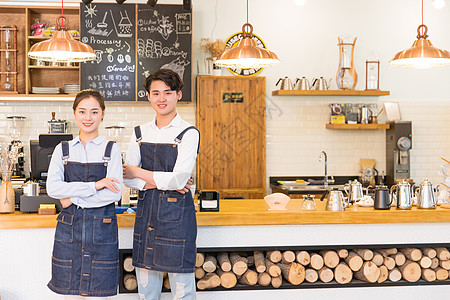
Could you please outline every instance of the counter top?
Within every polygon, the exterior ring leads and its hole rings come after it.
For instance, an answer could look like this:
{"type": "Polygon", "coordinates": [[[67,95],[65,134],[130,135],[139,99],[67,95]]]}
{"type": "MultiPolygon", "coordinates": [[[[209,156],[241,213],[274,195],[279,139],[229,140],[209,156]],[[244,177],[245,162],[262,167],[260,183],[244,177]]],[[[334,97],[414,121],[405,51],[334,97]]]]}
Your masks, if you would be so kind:
{"type": "MultiPolygon", "coordinates": [[[[371,207],[350,206],[347,211],[335,212],[324,210],[325,202],[316,201],[317,205],[317,211],[301,211],[302,199],[291,199],[285,211],[269,211],[267,205],[263,199],[245,199],[243,200],[220,200],[220,212],[197,212],[197,221],[199,226],[257,225],[334,224],[394,223],[429,223],[450,222],[450,209],[439,208],[431,210],[418,209],[414,207],[410,210],[399,210],[395,208],[388,210],[375,210],[371,207]]],[[[6,214],[0,215],[0,229],[48,228],[54,228],[56,224],[56,215],[41,215],[16,212],[12,214],[6,214]]],[[[120,214],[118,218],[119,227],[134,227],[134,214],[120,214]]]]}

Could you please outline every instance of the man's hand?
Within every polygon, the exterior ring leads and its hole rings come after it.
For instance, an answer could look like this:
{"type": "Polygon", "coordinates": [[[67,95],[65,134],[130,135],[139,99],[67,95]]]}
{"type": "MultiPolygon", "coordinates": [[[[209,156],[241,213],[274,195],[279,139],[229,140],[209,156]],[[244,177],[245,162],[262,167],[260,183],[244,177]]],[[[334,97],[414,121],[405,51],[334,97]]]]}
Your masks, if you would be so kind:
{"type": "Polygon", "coordinates": [[[133,179],[139,177],[137,176],[140,168],[137,166],[128,165],[124,164],[123,167],[123,178],[128,179],[133,179]]]}
{"type": "Polygon", "coordinates": [[[60,199],[60,202],[63,208],[66,208],[70,206],[71,204],[72,206],[72,201],[71,203],[70,198],[63,198],[65,199],[60,199]]]}
{"type": "Polygon", "coordinates": [[[120,183],[119,180],[116,179],[112,177],[108,178],[104,178],[99,181],[95,182],[95,186],[96,190],[100,190],[104,188],[106,188],[112,191],[113,192],[118,193],[120,190],[114,182],[120,183]]]}
{"type": "MultiPolygon", "coordinates": [[[[193,183],[192,179],[189,179],[186,184],[184,188],[180,190],[177,190],[177,192],[180,192],[178,193],[184,194],[190,191],[190,189],[193,183]]],[[[194,196],[193,194],[192,196],[194,196]]]]}

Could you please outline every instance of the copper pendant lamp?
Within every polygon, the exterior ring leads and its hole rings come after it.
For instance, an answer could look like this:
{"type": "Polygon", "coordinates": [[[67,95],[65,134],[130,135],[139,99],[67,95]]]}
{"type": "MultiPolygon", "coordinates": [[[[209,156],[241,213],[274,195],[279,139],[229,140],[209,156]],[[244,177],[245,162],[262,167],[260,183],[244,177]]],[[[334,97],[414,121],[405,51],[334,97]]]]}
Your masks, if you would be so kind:
{"type": "Polygon", "coordinates": [[[400,52],[398,52],[390,62],[391,65],[399,67],[421,69],[439,67],[450,65],[450,54],[448,51],[439,49],[433,46],[431,42],[426,38],[428,37],[427,33],[428,29],[426,25],[423,24],[423,0],[422,1],[422,24],[418,26],[417,33],[418,31],[417,39],[410,48],[400,52]]]}
{"type": "Polygon", "coordinates": [[[28,53],[28,57],[39,60],[51,62],[81,62],[93,60],[96,58],[96,54],[90,46],[74,39],[71,34],[67,31],[67,27],[64,27],[64,20],[67,26],[67,20],[63,15],[63,5],[62,7],[62,14],[57,21],[57,30],[53,35],[51,39],[34,44],[30,49],[28,53]]]}
{"type": "Polygon", "coordinates": [[[280,62],[280,61],[275,53],[269,50],[259,47],[253,37],[253,26],[248,21],[248,0],[247,1],[247,23],[244,24],[242,28],[242,38],[236,47],[227,50],[221,53],[214,62],[217,65],[221,67],[246,69],[255,68],[262,68],[277,64],[280,62]]]}

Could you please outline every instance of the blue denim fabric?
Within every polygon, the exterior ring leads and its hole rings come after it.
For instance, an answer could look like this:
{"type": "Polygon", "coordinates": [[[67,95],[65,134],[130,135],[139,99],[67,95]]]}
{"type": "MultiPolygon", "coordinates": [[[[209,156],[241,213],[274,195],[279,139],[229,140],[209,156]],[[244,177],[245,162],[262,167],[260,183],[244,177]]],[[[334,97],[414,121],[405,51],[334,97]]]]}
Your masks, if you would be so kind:
{"type": "MultiPolygon", "coordinates": [[[[163,273],[158,271],[153,271],[136,267],[137,282],[138,281],[139,296],[143,299],[148,300],[158,300],[160,299],[163,280],[163,273]]],[[[172,299],[177,300],[181,299],[186,300],[196,300],[196,294],[195,277],[193,273],[168,273],[171,289],[172,299]]]]}
{"type": "MultiPolygon", "coordinates": [[[[48,284],[49,289],[59,294],[103,297],[116,295],[119,277],[118,236],[117,220],[114,203],[103,207],[83,209],[73,205],[63,209],[57,218],[58,223],[56,228],[52,260],[52,278],[48,284]]],[[[84,164],[69,162],[64,167],[64,174],[67,182],[90,182],[97,181],[105,177],[107,167],[103,164],[84,164]]]]}
{"type": "MultiPolygon", "coordinates": [[[[166,191],[155,189],[151,189],[139,192],[133,240],[133,266],[162,272],[183,273],[193,273],[195,268],[197,226],[193,199],[190,192],[184,194],[174,191],[166,191]]],[[[172,172],[176,161],[178,152],[176,143],[172,144],[140,143],[141,168],[152,171],[172,172]]],[[[181,140],[185,130],[177,138],[181,140]]]]}

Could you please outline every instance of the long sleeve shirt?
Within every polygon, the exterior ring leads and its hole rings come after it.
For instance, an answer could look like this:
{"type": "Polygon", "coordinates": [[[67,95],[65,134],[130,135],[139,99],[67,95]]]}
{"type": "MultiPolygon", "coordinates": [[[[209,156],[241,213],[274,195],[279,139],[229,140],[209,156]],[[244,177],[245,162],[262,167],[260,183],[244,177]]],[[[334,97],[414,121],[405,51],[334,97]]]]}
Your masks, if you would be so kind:
{"type": "MultiPolygon", "coordinates": [[[[178,190],[183,188],[186,184],[191,175],[196,160],[199,140],[199,134],[197,130],[188,130],[184,135],[178,148],[178,155],[172,172],[153,172],[153,177],[158,190],[178,190]]],[[[155,143],[164,143],[173,144],[176,137],[185,129],[192,125],[185,121],[177,114],[170,124],[159,129],[156,124],[156,117],[151,122],[141,125],[142,142],[155,143]]],[[[126,156],[126,164],[141,167],[141,156],[139,144],[136,141],[136,137],[133,131],[126,156]]],[[[146,182],[138,178],[132,179],[123,179],[126,186],[140,190],[143,190],[146,182]]]]}
{"type": "MultiPolygon", "coordinates": [[[[70,198],[72,203],[83,208],[101,207],[120,200],[122,193],[123,174],[121,152],[117,144],[113,145],[111,153],[111,159],[108,163],[106,178],[112,177],[118,180],[119,184],[114,182],[120,191],[117,193],[105,188],[97,191],[95,187],[95,182],[64,182],[64,162],[62,156],[62,146],[60,144],[55,147],[48,170],[48,175],[46,184],[47,194],[51,197],[58,199],[70,198]]],[[[108,142],[102,135],[86,143],[86,147],[82,144],[78,137],[69,142],[69,161],[84,163],[104,163],[103,158],[106,146],[108,142]]]]}

